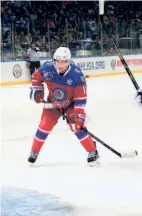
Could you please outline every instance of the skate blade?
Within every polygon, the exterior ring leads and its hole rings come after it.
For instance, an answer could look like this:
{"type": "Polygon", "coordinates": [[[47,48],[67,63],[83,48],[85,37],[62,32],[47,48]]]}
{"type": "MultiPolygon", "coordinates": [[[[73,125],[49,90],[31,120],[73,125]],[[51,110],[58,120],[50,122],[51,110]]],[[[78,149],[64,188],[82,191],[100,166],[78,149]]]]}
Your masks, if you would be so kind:
{"type": "Polygon", "coordinates": [[[35,164],[30,162],[27,162],[27,165],[30,167],[35,167],[35,164]]]}
{"type": "Polygon", "coordinates": [[[94,167],[99,165],[101,163],[98,161],[91,161],[93,162],[89,162],[88,165],[90,167],[94,167]]]}

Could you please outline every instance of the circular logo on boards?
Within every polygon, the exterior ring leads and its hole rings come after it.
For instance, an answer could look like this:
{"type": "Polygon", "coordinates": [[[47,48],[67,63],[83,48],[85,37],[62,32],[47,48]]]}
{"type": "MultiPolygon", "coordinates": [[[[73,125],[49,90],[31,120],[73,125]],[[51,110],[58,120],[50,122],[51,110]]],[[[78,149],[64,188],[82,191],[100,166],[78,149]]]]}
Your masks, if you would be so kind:
{"type": "Polygon", "coordinates": [[[22,70],[19,64],[15,64],[13,68],[13,73],[14,77],[18,79],[19,78],[20,78],[22,74],[22,70]]]}
{"type": "Polygon", "coordinates": [[[117,60],[113,59],[111,61],[111,68],[114,70],[116,66],[116,61],[117,60]]]}

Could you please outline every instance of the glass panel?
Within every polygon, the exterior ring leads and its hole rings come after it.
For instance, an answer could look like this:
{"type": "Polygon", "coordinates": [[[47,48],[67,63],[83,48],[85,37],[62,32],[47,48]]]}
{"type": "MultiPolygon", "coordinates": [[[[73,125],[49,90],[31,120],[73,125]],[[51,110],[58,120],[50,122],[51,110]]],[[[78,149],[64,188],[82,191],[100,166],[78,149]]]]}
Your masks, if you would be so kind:
{"type": "Polygon", "coordinates": [[[1,44],[2,60],[4,61],[13,60],[12,44],[12,26],[10,22],[1,22],[1,30],[2,34],[1,41],[2,39],[1,43],[2,45],[1,44]]]}
{"type": "MultiPolygon", "coordinates": [[[[60,46],[68,46],[71,50],[73,57],[92,56],[104,56],[117,55],[117,53],[112,42],[100,24],[98,12],[98,1],[88,1],[87,4],[82,1],[78,1],[58,2],[50,1],[42,3],[39,1],[33,1],[23,2],[18,1],[12,3],[4,2],[7,12],[7,8],[12,8],[8,10],[10,19],[7,19],[3,14],[1,22],[1,56],[3,61],[12,60],[18,60],[20,59],[25,60],[25,55],[32,42],[36,43],[41,50],[40,54],[41,58],[47,58],[51,57],[56,49],[60,46]],[[12,9],[16,11],[17,16],[14,16],[15,12],[10,13],[12,9]],[[23,14],[19,11],[23,10],[23,14]]],[[[137,54],[142,53],[142,22],[140,18],[141,8],[136,16],[129,16],[139,9],[141,4],[137,2],[139,5],[137,9],[136,6],[133,2],[115,2],[111,1],[111,3],[106,1],[106,16],[104,16],[104,22],[109,32],[112,36],[123,55],[137,54]],[[129,8],[129,15],[125,14],[125,7],[129,8]]]]}

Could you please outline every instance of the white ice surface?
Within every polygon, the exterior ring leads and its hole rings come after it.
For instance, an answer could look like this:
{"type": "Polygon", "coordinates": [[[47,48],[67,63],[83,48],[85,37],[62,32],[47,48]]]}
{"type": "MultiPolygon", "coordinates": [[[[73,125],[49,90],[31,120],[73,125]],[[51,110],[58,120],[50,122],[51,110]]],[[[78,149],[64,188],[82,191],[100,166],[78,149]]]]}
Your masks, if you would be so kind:
{"type": "MultiPolygon", "coordinates": [[[[97,167],[91,168],[86,165],[87,154],[77,141],[76,137],[70,132],[64,120],[60,119],[59,124],[56,126],[43,147],[35,167],[28,167],[27,160],[35,132],[39,122],[42,109],[42,105],[37,105],[29,100],[29,86],[7,87],[1,89],[1,99],[0,104],[2,111],[1,119],[2,143],[1,147],[2,153],[2,165],[1,180],[2,186],[9,186],[35,190],[47,194],[54,195],[73,205],[76,211],[73,216],[142,216],[142,110],[138,107],[134,98],[136,92],[128,76],[111,77],[92,79],[87,80],[88,84],[87,126],[90,131],[117,150],[121,152],[125,152],[137,149],[139,154],[136,158],[128,159],[121,159],[105,148],[98,143],[97,146],[99,151],[101,164],[97,167]]],[[[142,85],[142,75],[136,75],[136,79],[141,87],[142,85]]]]}

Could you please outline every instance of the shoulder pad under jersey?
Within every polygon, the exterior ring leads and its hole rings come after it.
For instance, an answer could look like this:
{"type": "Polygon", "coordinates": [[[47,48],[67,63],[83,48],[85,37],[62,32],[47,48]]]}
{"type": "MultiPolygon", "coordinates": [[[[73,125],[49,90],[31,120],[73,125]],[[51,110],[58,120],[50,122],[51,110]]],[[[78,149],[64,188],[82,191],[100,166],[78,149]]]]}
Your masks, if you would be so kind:
{"type": "Polygon", "coordinates": [[[51,61],[46,61],[46,63],[45,61],[41,67],[42,69],[42,67],[49,68],[53,67],[53,62],[51,61]]]}
{"type": "Polygon", "coordinates": [[[71,64],[71,71],[72,75],[74,78],[74,79],[78,85],[82,85],[82,84],[86,83],[85,77],[83,73],[80,69],[79,67],[74,64],[71,64]]]}
{"type": "Polygon", "coordinates": [[[51,74],[52,73],[54,69],[53,62],[49,61],[47,61],[40,67],[39,71],[44,80],[49,80],[48,78],[49,76],[49,72],[51,74]]]}

